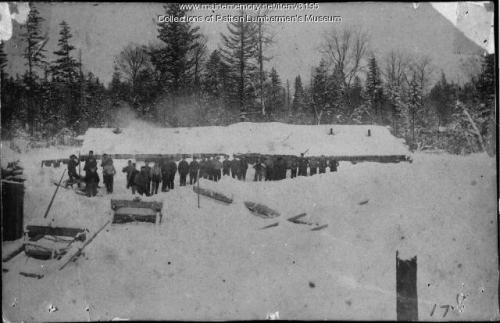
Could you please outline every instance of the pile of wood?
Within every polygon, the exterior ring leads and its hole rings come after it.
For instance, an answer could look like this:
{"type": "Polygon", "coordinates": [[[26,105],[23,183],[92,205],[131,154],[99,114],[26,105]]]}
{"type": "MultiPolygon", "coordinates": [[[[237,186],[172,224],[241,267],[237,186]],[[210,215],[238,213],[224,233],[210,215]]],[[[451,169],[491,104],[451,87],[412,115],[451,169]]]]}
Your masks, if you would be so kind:
{"type": "Polygon", "coordinates": [[[9,162],[7,168],[1,168],[1,179],[4,180],[18,182],[23,182],[27,180],[23,174],[23,167],[21,166],[19,161],[14,161],[16,162],[9,162]]]}

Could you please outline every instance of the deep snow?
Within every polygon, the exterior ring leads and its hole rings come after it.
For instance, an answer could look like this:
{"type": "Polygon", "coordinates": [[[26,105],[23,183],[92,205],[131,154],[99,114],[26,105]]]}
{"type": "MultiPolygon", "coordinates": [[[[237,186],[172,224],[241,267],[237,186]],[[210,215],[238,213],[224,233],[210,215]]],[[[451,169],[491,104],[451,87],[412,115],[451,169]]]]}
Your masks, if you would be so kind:
{"type": "Polygon", "coordinates": [[[112,154],[133,154],[162,153],[167,154],[218,153],[230,155],[240,153],[256,153],[276,155],[298,155],[302,151],[307,156],[334,155],[340,156],[379,155],[406,155],[410,153],[402,140],[391,135],[388,129],[382,126],[370,125],[322,125],[318,126],[285,124],[276,122],[268,123],[258,123],[242,122],[223,127],[219,126],[183,128],[156,128],[141,122],[136,122],[122,129],[120,134],[113,133],[114,128],[89,128],[83,137],[82,153],[87,153],[90,149],[99,154],[105,153],[112,154]],[[328,135],[332,128],[334,135],[328,135]],[[371,136],[367,135],[370,128],[371,136]]]}
{"type": "MultiPolygon", "coordinates": [[[[495,160],[483,154],[465,156],[418,154],[413,155],[414,163],[385,164],[341,162],[338,172],[273,182],[240,182],[226,177],[218,184],[202,180],[201,187],[212,188],[233,196],[235,202],[228,206],[201,196],[201,208],[197,208],[197,197],[190,186],[179,188],[177,177],[175,190],[145,199],[164,201],[163,222],[160,226],[145,223],[110,225],[85,250],[85,256],[67,267],[39,280],[20,276],[17,272],[27,264],[36,265],[37,260],[27,260],[21,256],[6,264],[10,271],[2,274],[2,295],[3,317],[11,321],[109,320],[114,318],[187,320],[262,319],[278,310],[280,319],[396,319],[396,293],[395,254],[398,249],[402,257],[418,256],[418,276],[419,320],[498,320],[498,274],[495,160]],[[252,215],[242,203],[247,200],[263,203],[282,213],[280,217],[266,220],[252,215]],[[321,231],[310,231],[311,226],[290,223],[285,219],[303,212],[308,213],[306,220],[329,226],[321,231]],[[455,306],[444,319],[442,305],[455,306]],[[280,225],[264,230],[260,228],[277,221],[280,225]],[[49,305],[55,306],[58,311],[48,312],[49,305]],[[429,316],[435,303],[437,307],[434,316],[429,316]]],[[[25,223],[46,223],[53,218],[55,224],[87,227],[92,233],[111,217],[110,198],[132,197],[125,189],[125,180],[120,171],[126,161],[114,160],[119,173],[115,179],[115,194],[106,196],[102,187],[98,197],[90,199],[61,188],[56,198],[48,221],[42,221],[43,214],[55,187],[51,182],[60,178],[63,168],[40,168],[40,160],[77,152],[78,148],[34,150],[19,156],[2,145],[2,159],[21,159],[26,173],[25,223]]],[[[250,167],[247,179],[254,178],[250,167]]]]}

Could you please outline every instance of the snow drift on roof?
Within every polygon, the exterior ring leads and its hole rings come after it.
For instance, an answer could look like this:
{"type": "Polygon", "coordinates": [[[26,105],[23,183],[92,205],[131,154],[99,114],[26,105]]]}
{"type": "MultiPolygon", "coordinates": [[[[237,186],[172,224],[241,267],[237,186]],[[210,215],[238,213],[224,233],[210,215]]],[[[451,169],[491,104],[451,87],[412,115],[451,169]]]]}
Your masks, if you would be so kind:
{"type": "Polygon", "coordinates": [[[120,134],[113,133],[114,128],[89,128],[84,136],[83,152],[91,150],[98,154],[106,153],[111,154],[174,154],[215,153],[228,154],[253,153],[283,155],[299,155],[302,151],[308,156],[332,155],[339,156],[385,155],[405,155],[409,154],[408,150],[402,139],[397,138],[390,134],[389,130],[383,126],[367,125],[295,125],[279,123],[256,123],[244,122],[225,126],[190,127],[182,128],[162,128],[146,125],[124,128],[120,134]],[[334,134],[329,136],[331,128],[334,134]],[[370,129],[371,136],[367,136],[370,129]]]}

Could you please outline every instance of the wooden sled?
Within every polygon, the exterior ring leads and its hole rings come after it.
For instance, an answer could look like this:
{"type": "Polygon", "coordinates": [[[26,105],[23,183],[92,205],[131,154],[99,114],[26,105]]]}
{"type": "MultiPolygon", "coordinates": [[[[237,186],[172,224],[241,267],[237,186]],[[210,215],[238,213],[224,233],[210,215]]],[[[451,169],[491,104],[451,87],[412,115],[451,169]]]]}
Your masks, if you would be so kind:
{"type": "Polygon", "coordinates": [[[155,201],[127,200],[119,200],[111,199],[111,208],[113,211],[113,218],[112,223],[117,224],[133,222],[140,222],[161,223],[162,215],[161,211],[164,203],[155,201]]]}
{"type": "Polygon", "coordinates": [[[231,204],[233,201],[233,199],[221,193],[208,189],[202,188],[195,186],[193,186],[193,190],[194,192],[202,195],[216,200],[227,204],[231,204]]]}
{"type": "Polygon", "coordinates": [[[258,216],[262,218],[272,218],[279,217],[280,213],[262,204],[257,203],[248,201],[243,202],[245,205],[253,214],[258,216]]]}

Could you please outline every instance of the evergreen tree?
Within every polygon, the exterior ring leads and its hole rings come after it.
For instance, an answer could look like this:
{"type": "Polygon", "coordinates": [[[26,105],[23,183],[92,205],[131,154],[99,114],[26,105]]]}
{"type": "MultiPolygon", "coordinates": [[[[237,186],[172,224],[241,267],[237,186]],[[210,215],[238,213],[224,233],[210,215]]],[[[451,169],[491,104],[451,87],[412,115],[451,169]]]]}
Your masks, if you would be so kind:
{"type": "Polygon", "coordinates": [[[314,69],[314,73],[312,77],[311,97],[312,101],[312,106],[315,116],[317,124],[320,124],[322,120],[323,114],[331,109],[333,105],[331,99],[332,92],[330,87],[331,83],[329,79],[327,65],[326,61],[322,59],[319,65],[314,69]]]}
{"type": "Polygon", "coordinates": [[[368,67],[369,67],[365,88],[366,88],[366,94],[368,102],[368,106],[372,109],[375,116],[377,122],[381,122],[381,112],[383,100],[383,93],[382,82],[380,76],[380,74],[376,60],[374,56],[372,56],[369,61],[368,67]]]}
{"type": "Polygon", "coordinates": [[[275,113],[283,110],[284,104],[284,98],[283,94],[284,92],[282,87],[280,78],[276,70],[272,67],[269,77],[269,83],[267,87],[266,99],[267,103],[266,106],[268,107],[267,112],[270,113],[275,113]]]}
{"type": "MultiPolygon", "coordinates": [[[[196,62],[194,52],[199,46],[198,40],[201,36],[199,32],[199,27],[194,27],[191,22],[170,21],[158,23],[158,38],[163,42],[163,46],[152,51],[152,62],[156,69],[160,75],[160,83],[164,85],[166,91],[174,97],[181,95],[189,94],[193,87],[193,79],[194,69],[196,62]]],[[[188,15],[188,11],[181,8],[180,3],[170,3],[164,6],[166,16],[181,17],[188,15]]]]}
{"type": "Polygon", "coordinates": [[[28,15],[27,21],[25,25],[26,31],[22,35],[26,41],[26,46],[24,50],[24,56],[27,60],[28,72],[28,76],[31,82],[34,78],[34,67],[42,68],[45,63],[44,59],[46,58],[44,54],[45,50],[44,47],[45,43],[45,39],[40,33],[41,25],[44,20],[40,15],[35,5],[31,3],[30,6],[30,11],[28,15]]]}
{"type": "Polygon", "coordinates": [[[53,63],[52,68],[52,72],[53,80],[60,83],[73,84],[78,80],[79,76],[79,70],[80,64],[71,56],[71,52],[76,48],[69,43],[72,37],[69,26],[64,20],[60,24],[61,29],[60,32],[60,37],[58,41],[58,50],[54,51],[54,55],[56,56],[56,60],[53,63]]]}
{"type": "MultiPolygon", "coordinates": [[[[241,112],[246,112],[248,107],[251,103],[252,96],[255,94],[252,82],[256,69],[255,62],[256,36],[256,30],[255,25],[242,19],[236,19],[238,20],[227,25],[228,31],[227,35],[221,34],[222,40],[221,54],[224,62],[230,70],[232,79],[236,90],[233,96],[239,107],[241,112]]],[[[240,16],[244,17],[245,13],[240,11],[240,16]]]]}
{"type": "Polygon", "coordinates": [[[304,91],[300,75],[299,75],[295,78],[294,89],[294,96],[292,106],[293,113],[295,114],[303,111],[304,107],[304,91]]]}

